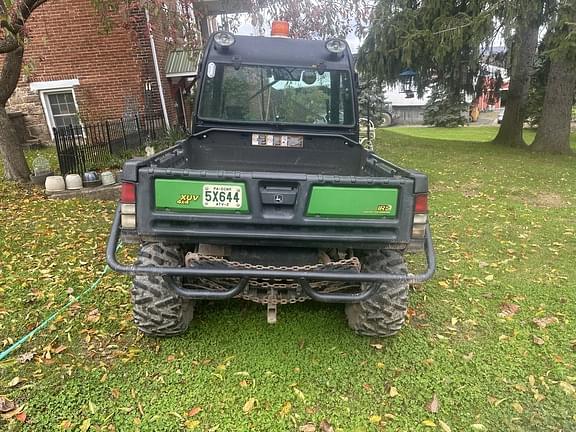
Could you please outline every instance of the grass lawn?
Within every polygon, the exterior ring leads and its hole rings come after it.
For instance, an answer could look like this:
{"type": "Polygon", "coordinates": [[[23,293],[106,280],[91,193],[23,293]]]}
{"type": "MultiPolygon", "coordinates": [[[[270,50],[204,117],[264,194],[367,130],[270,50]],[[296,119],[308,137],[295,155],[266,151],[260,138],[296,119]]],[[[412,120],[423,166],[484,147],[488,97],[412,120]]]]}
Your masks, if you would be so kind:
{"type": "MultiPolygon", "coordinates": [[[[396,133],[413,137],[442,140],[458,141],[483,142],[492,141],[498,132],[499,126],[487,126],[473,127],[449,128],[421,127],[396,127],[390,130],[396,133]]],[[[537,131],[533,129],[525,129],[523,135],[527,143],[531,144],[534,139],[537,131]]],[[[576,149],[576,134],[571,134],[571,144],[572,148],[576,149]]]]}
{"type": "MultiPolygon", "coordinates": [[[[14,400],[26,415],[0,420],[0,430],[15,431],[91,430],[146,431],[297,431],[301,430],[334,431],[576,431],[576,224],[576,158],[537,155],[495,147],[487,142],[489,128],[468,128],[446,131],[423,128],[394,128],[378,132],[377,152],[393,162],[429,173],[431,189],[431,217],[439,264],[436,278],[412,291],[409,323],[397,337],[380,341],[355,336],[347,329],[342,306],[311,303],[279,307],[279,324],[268,326],[264,307],[239,301],[200,304],[193,328],[182,337],[161,340],[141,337],[131,324],[130,283],[126,277],[108,272],[100,285],[0,365],[0,394],[14,400]],[[435,394],[440,407],[427,410],[435,394]]],[[[104,247],[113,212],[112,203],[81,201],[47,201],[34,191],[0,181],[0,342],[5,348],[94,281],[104,266],[104,247]]]]}

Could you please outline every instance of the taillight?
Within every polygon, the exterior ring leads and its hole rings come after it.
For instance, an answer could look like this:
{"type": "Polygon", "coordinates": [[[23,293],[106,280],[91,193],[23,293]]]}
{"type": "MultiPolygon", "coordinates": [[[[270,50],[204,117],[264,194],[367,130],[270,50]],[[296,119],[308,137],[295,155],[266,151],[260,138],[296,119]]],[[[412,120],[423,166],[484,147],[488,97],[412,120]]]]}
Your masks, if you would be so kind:
{"type": "Polygon", "coordinates": [[[427,213],[428,211],[428,195],[426,194],[417,194],[415,197],[415,203],[414,212],[417,213],[427,213]]]}
{"type": "Polygon", "coordinates": [[[136,202],[136,185],[135,183],[123,182],[121,185],[120,202],[123,203],[127,203],[132,204],[136,202]]]}
{"type": "Polygon", "coordinates": [[[121,186],[120,199],[121,227],[125,229],[132,229],[136,228],[136,183],[123,182],[121,186]]]}
{"type": "Polygon", "coordinates": [[[428,222],[428,194],[415,194],[414,215],[412,233],[412,239],[421,239],[425,237],[426,230],[426,226],[428,222]]]}

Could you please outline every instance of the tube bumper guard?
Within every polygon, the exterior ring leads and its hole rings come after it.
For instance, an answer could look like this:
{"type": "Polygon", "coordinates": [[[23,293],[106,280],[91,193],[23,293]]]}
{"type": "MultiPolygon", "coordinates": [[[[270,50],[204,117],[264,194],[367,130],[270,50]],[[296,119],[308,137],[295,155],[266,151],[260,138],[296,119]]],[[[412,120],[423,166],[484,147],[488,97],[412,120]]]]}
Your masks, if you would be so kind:
{"type": "Polygon", "coordinates": [[[136,275],[154,275],[163,277],[179,296],[187,299],[210,300],[223,300],[232,298],[241,293],[247,285],[250,279],[287,279],[297,281],[303,290],[312,300],[329,303],[352,303],[364,301],[373,295],[378,290],[379,284],[373,284],[366,290],[356,293],[327,293],[314,290],[309,284],[309,280],[360,282],[376,282],[399,281],[411,283],[421,283],[433,277],[436,265],[436,259],[429,225],[426,229],[424,246],[427,264],[426,272],[419,274],[363,273],[343,271],[295,271],[273,270],[221,269],[194,267],[161,267],[126,265],[119,263],[116,257],[116,253],[120,237],[120,212],[117,208],[106,250],[106,256],[108,264],[114,271],[136,275]],[[226,291],[212,291],[200,289],[184,288],[173,279],[177,277],[232,278],[240,278],[238,286],[226,291]]]}

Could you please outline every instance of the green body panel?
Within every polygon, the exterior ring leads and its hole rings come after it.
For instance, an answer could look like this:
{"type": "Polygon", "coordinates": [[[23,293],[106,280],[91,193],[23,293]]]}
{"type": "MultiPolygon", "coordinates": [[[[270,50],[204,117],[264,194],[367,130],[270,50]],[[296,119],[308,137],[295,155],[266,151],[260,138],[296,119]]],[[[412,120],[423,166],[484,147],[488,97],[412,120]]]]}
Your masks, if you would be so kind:
{"type": "Polygon", "coordinates": [[[335,217],[395,217],[397,213],[398,190],[394,188],[343,187],[325,186],[314,186],[312,191],[308,208],[307,215],[312,216],[335,217]]]}
{"type": "Polygon", "coordinates": [[[157,209],[164,209],[174,211],[198,212],[229,213],[249,213],[248,199],[244,183],[240,182],[205,181],[187,180],[161,179],[155,179],[155,205],[157,209]],[[212,208],[204,206],[203,201],[204,185],[234,186],[240,187],[241,193],[241,205],[237,208],[212,208]]]}

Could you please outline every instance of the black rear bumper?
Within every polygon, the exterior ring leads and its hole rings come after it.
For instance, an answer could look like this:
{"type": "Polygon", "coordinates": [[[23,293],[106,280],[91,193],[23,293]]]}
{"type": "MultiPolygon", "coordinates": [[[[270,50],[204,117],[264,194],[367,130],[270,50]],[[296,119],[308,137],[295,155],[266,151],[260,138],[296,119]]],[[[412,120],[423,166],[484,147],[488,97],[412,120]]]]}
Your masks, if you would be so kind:
{"type": "Polygon", "coordinates": [[[246,286],[249,279],[286,279],[298,281],[303,290],[311,299],[322,302],[341,303],[351,303],[366,300],[376,291],[377,285],[368,290],[357,293],[325,293],[316,291],[310,286],[309,281],[313,280],[359,282],[401,281],[411,283],[418,283],[426,281],[434,275],[436,260],[429,226],[427,227],[424,247],[427,264],[426,272],[414,275],[410,274],[405,275],[384,273],[357,273],[345,271],[299,271],[240,269],[224,268],[220,269],[196,267],[192,268],[182,267],[154,267],[120,264],[116,258],[116,252],[120,238],[120,213],[117,209],[107,246],[106,255],[109,267],[118,272],[132,274],[150,274],[164,277],[181,297],[189,299],[221,300],[231,298],[239,294],[246,286]],[[205,290],[184,288],[175,283],[173,277],[240,278],[237,286],[231,290],[218,292],[205,290]]]}

